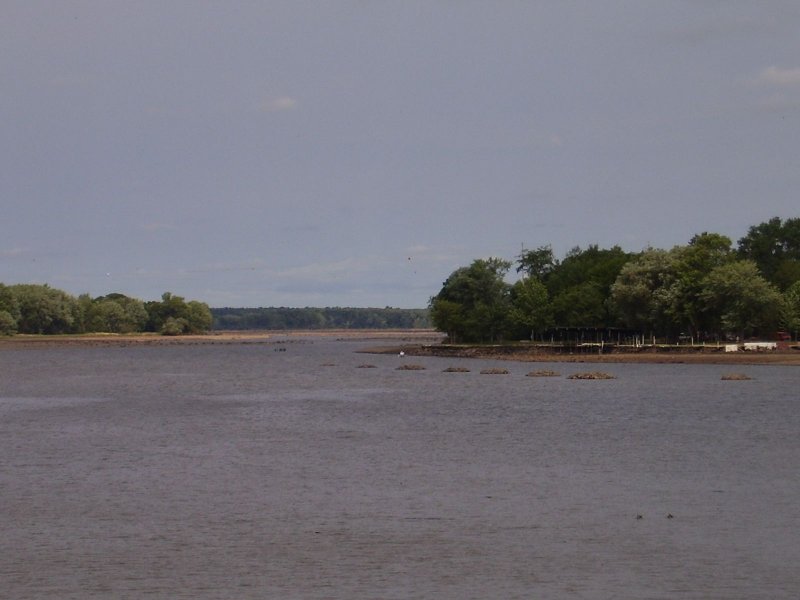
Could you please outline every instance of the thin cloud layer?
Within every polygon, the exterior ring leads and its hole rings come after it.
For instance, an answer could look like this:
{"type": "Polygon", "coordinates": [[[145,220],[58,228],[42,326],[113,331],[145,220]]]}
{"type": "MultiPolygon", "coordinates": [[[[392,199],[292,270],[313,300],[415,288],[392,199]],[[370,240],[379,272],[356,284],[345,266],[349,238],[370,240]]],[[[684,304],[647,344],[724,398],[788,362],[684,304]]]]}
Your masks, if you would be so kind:
{"type": "Polygon", "coordinates": [[[760,84],[775,86],[796,86],[800,85],[800,68],[783,68],[774,66],[770,66],[761,71],[755,81],[760,84]]]}
{"type": "Polygon", "coordinates": [[[262,112],[277,112],[293,110],[297,104],[296,100],[287,96],[282,96],[280,97],[272,98],[262,102],[259,108],[262,112]]]}

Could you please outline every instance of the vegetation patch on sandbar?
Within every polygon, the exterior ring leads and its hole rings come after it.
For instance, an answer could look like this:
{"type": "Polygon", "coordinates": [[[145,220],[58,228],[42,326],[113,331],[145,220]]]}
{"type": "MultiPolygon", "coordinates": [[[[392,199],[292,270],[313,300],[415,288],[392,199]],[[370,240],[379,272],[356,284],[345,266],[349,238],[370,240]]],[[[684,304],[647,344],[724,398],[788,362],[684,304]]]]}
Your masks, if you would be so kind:
{"type": "Polygon", "coordinates": [[[616,376],[603,372],[596,371],[594,372],[585,372],[575,373],[569,376],[568,375],[568,379],[589,380],[603,380],[616,379],[616,376]]]}
{"type": "Polygon", "coordinates": [[[528,377],[557,377],[561,374],[552,370],[536,370],[530,372],[525,375],[528,377]]]}

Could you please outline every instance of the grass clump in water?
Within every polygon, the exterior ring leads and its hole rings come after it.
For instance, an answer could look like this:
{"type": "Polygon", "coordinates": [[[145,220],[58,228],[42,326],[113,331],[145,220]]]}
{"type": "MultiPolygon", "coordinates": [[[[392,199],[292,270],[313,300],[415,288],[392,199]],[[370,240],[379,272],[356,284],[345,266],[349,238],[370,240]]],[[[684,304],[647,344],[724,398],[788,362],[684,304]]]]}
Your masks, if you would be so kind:
{"type": "Polygon", "coordinates": [[[569,376],[568,379],[593,380],[601,380],[616,379],[615,376],[607,373],[596,371],[598,372],[586,372],[576,373],[569,376]]]}
{"type": "Polygon", "coordinates": [[[731,373],[722,375],[721,379],[728,381],[740,381],[751,380],[752,378],[746,374],[738,373],[731,373]]]}
{"type": "Polygon", "coordinates": [[[557,377],[561,374],[552,370],[535,370],[537,371],[532,371],[526,374],[527,377],[557,377]]]}

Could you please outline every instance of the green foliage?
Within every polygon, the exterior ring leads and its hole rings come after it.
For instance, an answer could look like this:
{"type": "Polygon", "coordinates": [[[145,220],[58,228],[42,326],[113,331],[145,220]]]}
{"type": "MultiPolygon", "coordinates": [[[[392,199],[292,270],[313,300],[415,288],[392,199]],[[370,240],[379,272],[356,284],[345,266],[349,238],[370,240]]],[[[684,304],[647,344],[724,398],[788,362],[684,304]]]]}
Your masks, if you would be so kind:
{"type": "Polygon", "coordinates": [[[148,316],[145,327],[147,331],[158,332],[167,335],[176,335],[190,333],[201,333],[209,330],[213,322],[213,317],[209,308],[206,304],[195,301],[186,302],[184,298],[168,292],[164,292],[161,302],[155,301],[147,302],[144,306],[148,316]]]}
{"type": "Polygon", "coordinates": [[[517,258],[517,273],[523,272],[527,277],[540,280],[544,280],[558,265],[550,245],[545,245],[533,250],[523,251],[517,258]]]}
{"type": "Polygon", "coordinates": [[[12,335],[17,332],[18,322],[20,315],[19,304],[11,289],[0,282],[0,335],[12,335]]]}
{"type": "Polygon", "coordinates": [[[93,300],[86,295],[82,295],[78,300],[82,310],[83,331],[90,332],[128,333],[143,331],[148,317],[143,301],[120,294],[110,294],[93,300]]]}
{"type": "Polygon", "coordinates": [[[76,331],[76,325],[79,321],[78,317],[79,311],[76,299],[63,291],[52,288],[46,285],[28,284],[18,284],[7,287],[15,298],[19,311],[19,316],[17,320],[17,328],[20,333],[55,334],[72,333],[76,331]]]}
{"type": "Polygon", "coordinates": [[[797,328],[800,324],[800,219],[774,220],[752,229],[740,243],[739,256],[748,251],[774,261],[773,279],[786,283],[784,295],[762,275],[755,261],[738,260],[729,237],[708,231],[693,236],[688,244],[667,250],[649,249],[635,256],[616,246],[606,250],[594,245],[572,248],[561,261],[554,259],[550,245],[524,252],[517,257],[517,272],[524,276],[511,287],[501,280],[506,270],[488,269],[486,261],[477,261],[452,273],[430,305],[433,324],[454,339],[466,341],[487,341],[509,333],[527,337],[551,326],[601,329],[622,326],[665,339],[675,339],[687,332],[695,339],[718,339],[728,335],[773,337],[778,328],[797,328]],[[506,290],[499,294],[490,290],[502,289],[484,282],[502,282],[506,290]]]}
{"type": "Polygon", "coordinates": [[[618,246],[607,249],[601,249],[596,245],[590,245],[586,250],[576,247],[569,251],[566,256],[544,279],[552,303],[554,320],[558,326],[585,327],[608,327],[616,325],[619,319],[613,310],[613,305],[608,302],[612,287],[623,266],[632,258],[618,246]]]}
{"type": "Polygon", "coordinates": [[[798,280],[787,289],[784,293],[784,314],[782,319],[784,328],[795,335],[795,340],[800,328],[800,280],[798,280]]]}
{"type": "Polygon", "coordinates": [[[546,287],[538,278],[528,277],[516,282],[511,289],[511,308],[509,318],[514,331],[519,338],[528,337],[533,339],[536,333],[544,330],[553,324],[552,307],[546,287]]]}
{"type": "Polygon", "coordinates": [[[169,316],[165,320],[160,329],[160,334],[167,336],[174,336],[189,333],[189,323],[186,319],[169,316]]]}
{"type": "Polygon", "coordinates": [[[703,281],[703,289],[699,297],[704,306],[705,311],[719,321],[719,330],[736,333],[742,338],[759,333],[764,334],[776,331],[779,327],[782,315],[785,313],[784,298],[776,288],[760,275],[757,265],[751,261],[737,261],[715,267],[703,281]]]}
{"type": "Polygon", "coordinates": [[[794,283],[800,279],[800,218],[793,218],[783,221],[777,216],[768,221],[749,228],[748,234],[738,241],[738,253],[740,258],[754,261],[764,277],[782,290],[786,290],[794,283]]]}
{"type": "Polygon", "coordinates": [[[708,320],[708,312],[701,299],[701,295],[705,288],[705,280],[709,273],[716,268],[730,263],[736,259],[732,251],[730,239],[722,235],[704,232],[693,237],[687,246],[673,248],[675,276],[674,286],[670,291],[671,304],[668,310],[677,323],[697,337],[700,333],[714,328],[713,323],[708,320]]]}
{"type": "Polygon", "coordinates": [[[448,333],[452,341],[479,342],[494,341],[502,338],[508,333],[510,307],[510,285],[503,280],[511,265],[509,261],[496,258],[474,260],[469,267],[459,268],[448,277],[439,293],[430,301],[431,319],[437,328],[448,333]]]}
{"type": "Polygon", "coordinates": [[[0,335],[6,336],[15,334],[17,331],[17,321],[8,310],[0,310],[0,335]]]}
{"type": "Polygon", "coordinates": [[[649,249],[623,266],[611,289],[611,300],[627,328],[665,335],[678,327],[671,314],[672,298],[677,278],[676,258],[674,253],[659,249],[649,249]]]}
{"type": "MultiPolygon", "coordinates": [[[[211,311],[206,304],[194,301],[187,303],[181,298],[168,293],[164,294],[162,302],[146,303],[153,311],[152,316],[143,301],[116,293],[92,299],[87,293],[76,298],[61,290],[51,288],[47,285],[29,284],[6,285],[0,284],[0,335],[27,334],[58,334],[104,332],[111,333],[131,333],[144,331],[148,325],[159,320],[158,331],[164,326],[166,319],[172,317],[180,326],[180,333],[195,333],[209,330],[212,323],[211,311]]],[[[173,333],[177,327],[171,322],[168,330],[173,333]]]]}

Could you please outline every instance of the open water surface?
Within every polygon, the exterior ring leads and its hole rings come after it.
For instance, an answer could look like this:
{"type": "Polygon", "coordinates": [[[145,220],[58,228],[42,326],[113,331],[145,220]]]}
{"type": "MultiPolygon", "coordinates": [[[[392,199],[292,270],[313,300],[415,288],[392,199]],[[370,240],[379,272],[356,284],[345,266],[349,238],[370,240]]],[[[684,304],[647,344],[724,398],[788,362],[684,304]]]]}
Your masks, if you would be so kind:
{"type": "Polygon", "coordinates": [[[53,598],[500,599],[504,598],[793,599],[800,597],[800,422],[797,368],[776,366],[733,367],[755,378],[751,381],[720,381],[731,368],[711,365],[541,364],[355,354],[370,342],[286,338],[285,343],[148,347],[0,349],[0,598],[53,598]],[[618,377],[608,381],[570,381],[565,375],[599,368],[618,377]],[[530,378],[526,372],[544,368],[558,370],[562,377],[530,378]],[[480,368],[508,367],[510,375],[481,375],[480,368]],[[403,362],[425,365],[425,371],[396,371],[403,362]],[[468,366],[470,373],[442,373],[447,366],[468,366]]]}

